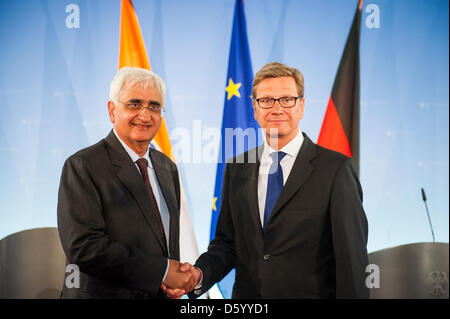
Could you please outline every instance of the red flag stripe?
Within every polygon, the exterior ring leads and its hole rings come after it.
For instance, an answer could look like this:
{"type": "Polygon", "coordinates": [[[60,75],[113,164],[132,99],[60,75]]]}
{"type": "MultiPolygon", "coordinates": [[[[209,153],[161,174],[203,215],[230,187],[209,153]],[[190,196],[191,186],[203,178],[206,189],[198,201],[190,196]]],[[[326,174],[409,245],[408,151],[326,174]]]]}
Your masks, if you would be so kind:
{"type": "Polygon", "coordinates": [[[334,150],[350,157],[352,156],[351,151],[350,144],[348,139],[346,135],[339,116],[335,106],[332,98],[330,97],[328,105],[318,140],[318,144],[326,148],[334,150]]]}

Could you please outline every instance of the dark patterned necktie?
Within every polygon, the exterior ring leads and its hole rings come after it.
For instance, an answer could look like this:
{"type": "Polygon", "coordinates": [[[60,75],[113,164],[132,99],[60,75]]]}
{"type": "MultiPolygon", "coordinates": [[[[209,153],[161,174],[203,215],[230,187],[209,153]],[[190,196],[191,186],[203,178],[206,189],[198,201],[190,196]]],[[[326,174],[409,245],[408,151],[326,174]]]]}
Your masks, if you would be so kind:
{"type": "Polygon", "coordinates": [[[141,158],[136,161],[136,164],[137,162],[139,168],[145,185],[153,206],[159,226],[159,227],[164,239],[164,243],[166,243],[166,238],[164,229],[160,213],[155,196],[154,195],[150,182],[147,168],[148,166],[148,162],[145,158],[141,158]]]}

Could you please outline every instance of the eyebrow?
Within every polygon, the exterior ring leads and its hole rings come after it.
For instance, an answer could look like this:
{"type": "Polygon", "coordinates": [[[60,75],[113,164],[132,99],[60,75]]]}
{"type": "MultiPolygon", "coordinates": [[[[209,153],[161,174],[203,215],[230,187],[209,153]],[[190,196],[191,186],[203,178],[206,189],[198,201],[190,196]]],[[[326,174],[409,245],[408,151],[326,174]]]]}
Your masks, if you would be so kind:
{"type": "Polygon", "coordinates": [[[128,100],[128,103],[140,103],[143,101],[140,99],[132,99],[128,100]]]}
{"type": "Polygon", "coordinates": [[[258,98],[255,99],[274,99],[289,98],[294,98],[295,96],[286,95],[284,96],[280,96],[279,98],[269,97],[271,96],[266,96],[258,98]]]}
{"type": "MultiPolygon", "coordinates": [[[[143,100],[142,99],[138,99],[134,98],[129,100],[128,99],[128,103],[137,103],[139,104],[143,102],[143,100]]],[[[161,103],[157,101],[151,100],[150,99],[149,104],[156,105],[161,105],[161,103]]]]}

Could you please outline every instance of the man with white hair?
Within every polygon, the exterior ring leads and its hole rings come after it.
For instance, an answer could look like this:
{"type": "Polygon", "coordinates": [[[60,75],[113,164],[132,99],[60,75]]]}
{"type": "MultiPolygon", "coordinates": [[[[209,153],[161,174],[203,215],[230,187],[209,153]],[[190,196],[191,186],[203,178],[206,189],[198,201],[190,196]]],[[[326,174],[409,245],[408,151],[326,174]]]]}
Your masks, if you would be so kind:
{"type": "Polygon", "coordinates": [[[58,202],[58,227],[62,245],[69,264],[76,264],[80,269],[79,286],[71,289],[65,283],[61,298],[167,298],[159,286],[175,287],[190,291],[193,287],[194,281],[190,273],[179,272],[179,240],[180,186],[176,165],[162,153],[148,147],[161,125],[161,114],[164,110],[165,84],[154,72],[136,67],[124,67],[118,71],[111,84],[108,109],[113,128],[107,137],[95,144],[78,152],[67,159],[62,172],[58,202]]]}

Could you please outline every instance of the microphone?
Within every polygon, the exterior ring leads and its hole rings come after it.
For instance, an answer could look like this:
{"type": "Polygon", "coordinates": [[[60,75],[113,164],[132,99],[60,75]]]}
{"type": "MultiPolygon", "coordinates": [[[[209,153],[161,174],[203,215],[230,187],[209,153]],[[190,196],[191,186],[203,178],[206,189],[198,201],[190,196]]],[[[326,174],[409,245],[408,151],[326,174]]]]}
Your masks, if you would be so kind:
{"type": "Polygon", "coordinates": [[[422,198],[425,204],[427,214],[429,222],[432,235],[433,239],[433,244],[435,241],[435,237],[431,221],[429,213],[427,204],[427,200],[425,192],[423,188],[421,188],[422,198]]]}

